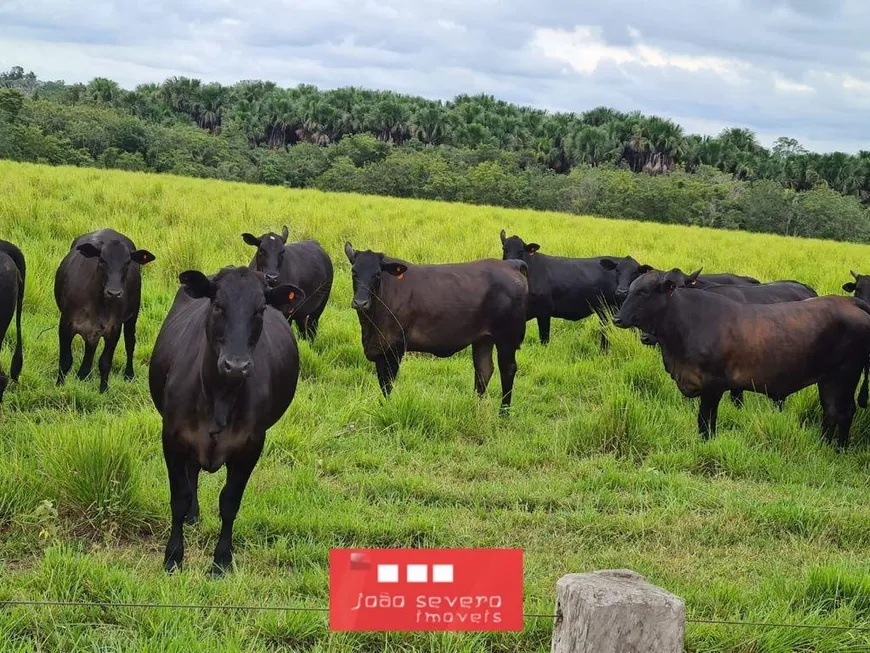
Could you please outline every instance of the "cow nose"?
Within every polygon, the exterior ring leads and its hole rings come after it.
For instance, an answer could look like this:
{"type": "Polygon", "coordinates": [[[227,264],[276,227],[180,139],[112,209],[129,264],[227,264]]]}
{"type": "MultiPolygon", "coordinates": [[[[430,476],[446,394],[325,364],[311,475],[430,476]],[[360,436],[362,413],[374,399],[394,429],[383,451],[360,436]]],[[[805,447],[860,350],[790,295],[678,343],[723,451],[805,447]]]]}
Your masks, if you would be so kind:
{"type": "Polygon", "coordinates": [[[246,378],[250,374],[252,367],[252,361],[247,358],[233,357],[235,358],[225,358],[221,365],[223,373],[228,376],[235,378],[246,378]]]}
{"type": "Polygon", "coordinates": [[[278,275],[276,274],[266,274],[265,279],[268,285],[270,286],[274,286],[278,281],[278,275]]]}
{"type": "Polygon", "coordinates": [[[108,287],[105,291],[105,296],[110,299],[120,299],[123,295],[123,290],[119,289],[108,289],[108,287]]]}
{"type": "Polygon", "coordinates": [[[612,321],[615,326],[623,326],[623,321],[618,315],[613,317],[612,321]]]}
{"type": "Polygon", "coordinates": [[[618,289],[615,294],[616,294],[616,297],[620,299],[624,299],[627,295],[628,294],[626,290],[620,290],[618,289]]]}
{"type": "Polygon", "coordinates": [[[355,298],[352,302],[352,308],[356,310],[367,310],[370,306],[370,301],[368,300],[360,301],[355,298]]]}

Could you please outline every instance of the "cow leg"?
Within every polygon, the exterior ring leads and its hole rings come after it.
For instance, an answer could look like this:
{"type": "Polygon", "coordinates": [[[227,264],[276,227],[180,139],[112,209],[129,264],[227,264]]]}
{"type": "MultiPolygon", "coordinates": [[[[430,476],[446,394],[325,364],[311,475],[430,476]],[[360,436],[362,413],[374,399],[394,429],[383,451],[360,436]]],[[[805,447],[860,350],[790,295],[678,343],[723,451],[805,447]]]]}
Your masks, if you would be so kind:
{"type": "Polygon", "coordinates": [[[165,571],[171,573],[182,568],[184,552],[183,529],[184,520],[190,509],[192,497],[191,487],[186,474],[188,464],[186,456],[182,453],[168,448],[166,444],[167,437],[164,433],[164,455],[168,473],[170,490],[171,526],[170,536],[165,549],[164,564],[165,571]]]}
{"type": "Polygon", "coordinates": [[[93,342],[86,340],[85,345],[83,359],[78,371],[77,376],[80,380],[85,380],[90,374],[92,370],[93,362],[99,342],[98,338],[93,341],[93,342]]]}
{"type": "Polygon", "coordinates": [[[486,389],[494,371],[493,361],[492,357],[494,342],[491,338],[487,337],[472,343],[472,352],[475,375],[475,389],[478,395],[482,397],[485,393],[486,389]]]}
{"type": "Polygon", "coordinates": [[[502,392],[502,398],[500,410],[500,415],[507,415],[512,401],[512,394],[515,376],[517,369],[516,358],[515,358],[517,347],[516,345],[501,344],[503,345],[497,345],[498,363],[501,380],[502,392]]]}
{"type": "Polygon", "coordinates": [[[398,373],[401,360],[404,352],[391,350],[385,353],[375,361],[377,374],[382,393],[386,398],[392,392],[393,385],[398,373]]]}
{"type": "Polygon", "coordinates": [[[72,346],[72,342],[74,335],[72,329],[61,320],[58,331],[59,341],[59,368],[57,380],[57,385],[63,385],[65,381],[66,376],[72,367],[73,363],[72,346]]]}
{"type": "Polygon", "coordinates": [[[547,345],[550,339],[551,316],[542,316],[537,318],[537,320],[539,331],[539,337],[541,345],[547,345]]]}
{"type": "Polygon", "coordinates": [[[124,337],[127,360],[124,374],[124,378],[129,381],[134,380],[134,370],[133,363],[136,340],[136,327],[138,315],[135,315],[123,324],[124,333],[124,337]]]}
{"type": "Polygon", "coordinates": [[[115,351],[121,335],[121,330],[117,329],[114,333],[107,334],[104,339],[104,345],[102,353],[99,360],[100,382],[100,393],[105,393],[108,388],[108,379],[112,364],[115,351]]]}
{"type": "Polygon", "coordinates": [[[833,444],[834,433],[836,429],[838,421],[837,410],[836,389],[835,384],[828,380],[823,380],[818,383],[818,389],[820,402],[823,413],[822,434],[823,439],[828,443],[833,444]]]}
{"type": "Polygon", "coordinates": [[[301,318],[297,318],[294,320],[297,328],[298,333],[300,338],[304,340],[308,340],[308,331],[307,324],[308,316],[301,318]]]}
{"type": "Polygon", "coordinates": [[[776,407],[781,413],[784,409],[785,398],[775,398],[774,401],[776,407]]]}
{"type": "Polygon", "coordinates": [[[723,393],[720,391],[708,391],[701,395],[698,417],[698,426],[699,432],[705,440],[716,434],[716,424],[718,412],[718,406],[723,393]]]}
{"type": "Polygon", "coordinates": [[[185,518],[185,523],[189,525],[194,525],[199,521],[200,515],[200,508],[198,500],[198,482],[200,470],[200,466],[198,462],[193,459],[189,461],[187,468],[187,478],[191,491],[192,497],[190,505],[185,518]]]}
{"type": "Polygon", "coordinates": [[[825,416],[824,426],[827,430],[825,437],[833,444],[834,429],[838,431],[837,449],[843,451],[848,447],[850,431],[856,409],[854,397],[855,389],[860,378],[860,370],[855,374],[849,373],[836,379],[819,384],[820,390],[820,397],[825,416]]]}
{"type": "Polygon", "coordinates": [[[220,496],[220,514],[222,522],[221,532],[215,549],[212,570],[212,577],[218,577],[231,568],[233,555],[232,550],[232,541],[233,527],[245,488],[262,450],[264,437],[253,440],[259,444],[250,444],[254,450],[227,461],[227,480],[220,496]]]}
{"type": "Polygon", "coordinates": [[[733,405],[739,409],[743,407],[743,390],[730,390],[730,398],[733,405]]]}
{"type": "Polygon", "coordinates": [[[319,325],[319,320],[322,314],[324,309],[322,309],[315,313],[308,316],[308,325],[309,338],[313,341],[316,337],[318,333],[319,325]]]}

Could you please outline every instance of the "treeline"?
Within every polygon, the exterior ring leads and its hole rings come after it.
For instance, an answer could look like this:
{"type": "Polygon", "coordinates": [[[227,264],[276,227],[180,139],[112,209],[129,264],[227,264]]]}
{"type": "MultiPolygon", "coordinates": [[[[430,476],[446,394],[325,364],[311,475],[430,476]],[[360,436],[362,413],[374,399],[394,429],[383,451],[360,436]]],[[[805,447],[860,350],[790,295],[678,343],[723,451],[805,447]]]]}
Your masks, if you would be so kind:
{"type": "Polygon", "coordinates": [[[686,134],[671,120],[599,107],[581,114],[552,114],[499,101],[489,96],[459,96],[451,103],[353,88],[321,92],[310,85],[284,90],[269,82],[247,81],[228,87],[180,77],[126,91],[110,80],[98,77],[86,85],[44,81],[18,67],[0,75],[0,158],[63,165],[92,166],[331,190],[521,207],[803,236],[870,242],[870,154],[809,154],[795,140],[780,138],[770,151],[760,146],[751,130],[727,129],[715,138],[686,134]]]}

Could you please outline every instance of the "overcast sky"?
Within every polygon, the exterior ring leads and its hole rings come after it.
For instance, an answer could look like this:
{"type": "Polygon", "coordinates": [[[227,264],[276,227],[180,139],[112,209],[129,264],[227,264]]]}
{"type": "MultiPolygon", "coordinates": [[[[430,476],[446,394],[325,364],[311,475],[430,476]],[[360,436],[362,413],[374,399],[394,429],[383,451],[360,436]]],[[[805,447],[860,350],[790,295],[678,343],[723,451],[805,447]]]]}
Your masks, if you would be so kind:
{"type": "Polygon", "coordinates": [[[715,134],[725,126],[747,126],[756,131],[765,146],[784,134],[817,151],[870,149],[870,0],[471,0],[152,0],[148,3],[119,0],[1,0],[0,5],[0,69],[20,65],[44,78],[83,83],[98,75],[113,78],[126,88],[180,74],[229,84],[242,79],[269,79],[285,87],[307,82],[323,89],[353,85],[448,99],[459,93],[487,93],[512,102],[553,110],[581,111],[601,105],[670,117],[692,132],[715,134]]]}

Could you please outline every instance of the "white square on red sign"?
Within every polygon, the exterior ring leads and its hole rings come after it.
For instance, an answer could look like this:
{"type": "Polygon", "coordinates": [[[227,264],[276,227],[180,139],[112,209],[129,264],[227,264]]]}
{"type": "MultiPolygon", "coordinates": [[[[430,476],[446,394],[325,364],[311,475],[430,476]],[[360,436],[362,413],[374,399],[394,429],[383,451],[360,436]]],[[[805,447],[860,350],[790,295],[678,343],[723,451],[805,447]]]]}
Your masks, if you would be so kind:
{"type": "Polygon", "coordinates": [[[523,626],[523,551],[518,549],[372,549],[362,550],[332,549],[330,553],[330,630],[344,631],[520,631],[523,626]]]}

